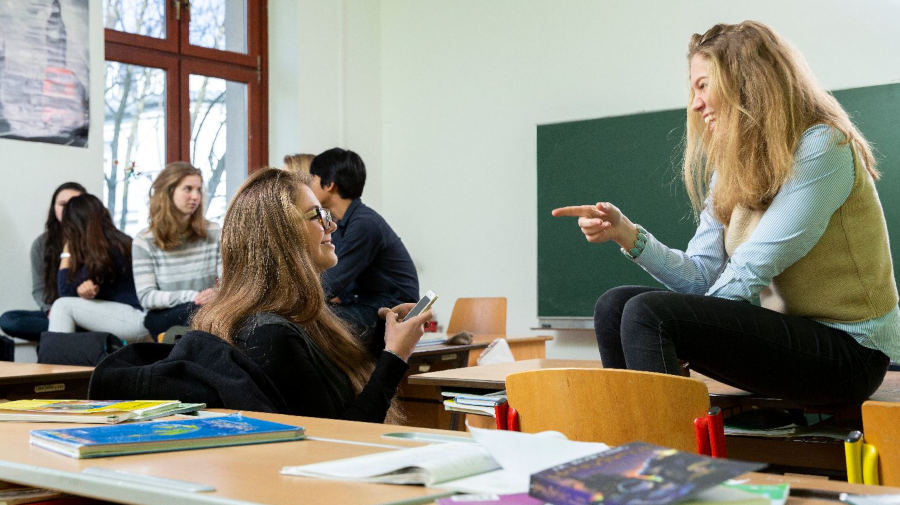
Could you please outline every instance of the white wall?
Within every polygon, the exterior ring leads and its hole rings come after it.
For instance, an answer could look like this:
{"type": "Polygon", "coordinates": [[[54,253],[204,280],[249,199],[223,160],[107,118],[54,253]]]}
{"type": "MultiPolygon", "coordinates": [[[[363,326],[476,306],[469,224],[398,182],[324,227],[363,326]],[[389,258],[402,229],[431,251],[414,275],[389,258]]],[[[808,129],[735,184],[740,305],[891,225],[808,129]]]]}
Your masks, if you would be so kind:
{"type": "Polygon", "coordinates": [[[69,180],[80,182],[91,192],[97,194],[101,191],[103,173],[102,169],[103,77],[104,70],[102,8],[102,0],[89,0],[90,64],[90,105],[91,121],[87,148],[71,147],[24,141],[0,139],[0,220],[0,273],[4,282],[0,291],[0,312],[13,309],[38,310],[31,296],[31,279],[29,257],[30,244],[42,232],[53,190],[61,183],[69,180]]]}
{"type": "Polygon", "coordinates": [[[285,154],[301,152],[316,154],[332,147],[344,147],[358,152],[366,163],[369,176],[363,196],[368,205],[380,210],[382,197],[381,138],[380,22],[379,1],[353,0],[345,2],[326,0],[269,0],[269,112],[270,116],[269,147],[269,164],[280,167],[285,154]]]}
{"type": "MultiPolygon", "coordinates": [[[[900,2],[870,0],[849,4],[838,0],[794,1],[769,0],[672,2],[668,0],[599,1],[595,0],[469,1],[381,0],[382,112],[384,215],[403,238],[419,267],[422,289],[432,288],[442,296],[436,310],[440,322],[446,323],[455,297],[500,295],[509,297],[508,332],[523,335],[536,323],[536,125],[685,106],[687,90],[686,50],[689,34],[705,30],[717,22],[737,22],[747,18],[764,21],[800,48],[825,87],[835,89],[900,81],[900,37],[895,26],[900,17],[900,2]]],[[[561,332],[549,351],[550,356],[597,357],[590,332],[561,332]]],[[[596,198],[615,201],[615,195],[599,193],[596,198]]]]}

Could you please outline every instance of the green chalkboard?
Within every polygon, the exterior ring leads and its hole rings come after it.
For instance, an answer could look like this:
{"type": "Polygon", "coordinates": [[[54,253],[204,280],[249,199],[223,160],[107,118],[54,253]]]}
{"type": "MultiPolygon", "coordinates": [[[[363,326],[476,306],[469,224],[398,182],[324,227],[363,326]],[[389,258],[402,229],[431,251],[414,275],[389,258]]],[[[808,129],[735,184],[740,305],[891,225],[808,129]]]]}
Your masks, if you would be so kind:
{"type": "MultiPolygon", "coordinates": [[[[549,211],[560,206],[611,201],[635,222],[643,225],[665,244],[680,249],[685,247],[696,227],[680,175],[685,109],[678,109],[537,126],[538,274],[538,318],[590,318],[596,298],[609,288],[625,284],[658,285],[647,273],[623,257],[615,244],[588,244],[572,218],[553,218],[549,211]]],[[[893,258],[900,257],[900,99],[900,83],[833,92],[874,147],[882,178],[877,184],[889,229],[893,258]]]]}

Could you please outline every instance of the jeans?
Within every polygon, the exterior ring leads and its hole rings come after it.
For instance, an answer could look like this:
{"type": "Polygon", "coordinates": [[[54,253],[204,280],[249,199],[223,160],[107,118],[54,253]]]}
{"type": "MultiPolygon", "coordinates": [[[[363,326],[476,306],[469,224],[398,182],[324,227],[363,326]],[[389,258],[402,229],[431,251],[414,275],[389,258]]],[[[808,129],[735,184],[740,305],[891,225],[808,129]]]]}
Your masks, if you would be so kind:
{"type": "Polygon", "coordinates": [[[148,310],[143,323],[152,337],[167,331],[171,326],[188,326],[190,319],[200,306],[191,302],[187,302],[166,309],[148,310]]]}
{"type": "Polygon", "coordinates": [[[131,342],[144,339],[149,333],[144,326],[144,312],[130,305],[106,300],[86,299],[79,297],[61,297],[56,300],[51,307],[48,331],[66,333],[76,332],[76,326],[89,331],[111,333],[123,340],[131,342]]]}
{"type": "Polygon", "coordinates": [[[32,341],[38,341],[41,333],[47,331],[49,322],[47,314],[42,311],[16,310],[11,310],[0,315],[0,328],[8,335],[21,338],[32,341]]]}
{"type": "Polygon", "coordinates": [[[745,302],[700,295],[682,294],[660,289],[637,286],[623,286],[609,290],[597,300],[594,318],[595,333],[604,367],[630,369],[675,374],[679,373],[679,359],[688,361],[692,369],[719,381],[748,391],[813,405],[860,403],[870,396],[881,384],[889,364],[889,358],[879,351],[863,346],[846,333],[803,317],[786,315],[745,302]]]}

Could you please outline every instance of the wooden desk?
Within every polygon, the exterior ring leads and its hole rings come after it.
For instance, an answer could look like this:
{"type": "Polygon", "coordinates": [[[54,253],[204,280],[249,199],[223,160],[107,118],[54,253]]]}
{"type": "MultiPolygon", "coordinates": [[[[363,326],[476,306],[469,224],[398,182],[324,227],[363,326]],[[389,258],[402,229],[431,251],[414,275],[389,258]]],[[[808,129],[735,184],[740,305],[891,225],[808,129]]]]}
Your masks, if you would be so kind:
{"type": "Polygon", "coordinates": [[[0,398],[9,399],[36,399],[49,398],[82,399],[87,398],[88,383],[94,367],[43,364],[0,361],[0,398]]]}
{"type": "MultiPolygon", "coordinates": [[[[3,423],[0,427],[0,479],[40,487],[47,487],[75,494],[123,503],[155,505],[162,503],[203,504],[282,504],[286,503],[364,505],[410,500],[447,494],[443,491],[414,486],[400,486],[332,481],[280,475],[281,466],[312,463],[384,451],[384,447],[311,440],[78,460],[29,445],[28,430],[49,428],[47,423],[3,423]],[[89,466],[212,485],[216,491],[195,493],[118,481],[81,474],[89,466]]],[[[398,426],[257,413],[246,413],[257,418],[304,426],[308,436],[405,447],[417,446],[421,443],[381,438],[382,433],[398,431],[398,426]]],[[[413,429],[424,433],[435,430],[413,429]]]]}
{"type": "MultiPolygon", "coordinates": [[[[473,342],[481,342],[489,344],[498,338],[504,338],[507,342],[510,348],[511,353],[516,361],[543,358],[546,356],[546,342],[554,338],[548,335],[530,336],[519,336],[499,335],[483,334],[473,336],[473,342]]],[[[474,353],[470,353],[469,366],[476,366],[478,355],[474,353]]]]}
{"type": "Polygon", "coordinates": [[[456,416],[444,410],[439,387],[414,381],[418,375],[474,366],[481,351],[497,338],[505,338],[515,359],[544,358],[546,341],[551,340],[552,336],[533,336],[521,337],[483,334],[474,336],[472,344],[459,346],[443,345],[428,346],[417,348],[410,358],[410,370],[398,389],[397,396],[407,416],[406,425],[433,428],[465,429],[456,416]]]}
{"type": "Polygon", "coordinates": [[[550,368],[602,368],[602,363],[598,360],[531,359],[506,363],[501,363],[450,370],[440,371],[417,375],[409,379],[410,384],[450,388],[456,388],[491,391],[505,390],[505,377],[512,373],[550,368]]]}
{"type": "MultiPolygon", "coordinates": [[[[757,436],[727,436],[727,448],[729,456],[739,459],[767,462],[776,470],[789,472],[816,473],[837,478],[846,478],[846,470],[843,443],[840,439],[802,435],[776,438],[757,436]]],[[[817,425],[815,429],[822,429],[845,435],[851,431],[862,430],[861,405],[827,406],[812,408],[782,399],[763,396],[738,389],[692,371],[691,377],[704,381],[709,391],[711,405],[721,407],[726,417],[754,408],[796,409],[806,412],[819,412],[832,415],[831,419],[817,425]]],[[[889,371],[880,387],[869,399],[879,401],[900,402],[900,372],[889,371]]]]}
{"type": "MultiPolygon", "coordinates": [[[[410,486],[345,482],[280,475],[281,466],[305,464],[384,451],[385,447],[342,443],[331,440],[310,440],[80,460],[66,457],[28,444],[29,429],[47,427],[46,423],[5,423],[0,426],[0,479],[28,485],[52,488],[78,495],[131,504],[181,503],[186,504],[231,505],[300,503],[310,505],[338,503],[344,505],[370,505],[401,502],[424,503],[446,493],[438,489],[410,486]],[[89,466],[159,477],[212,485],[216,491],[196,493],[94,477],[80,473],[89,466]]],[[[309,436],[325,439],[341,439],[363,443],[408,447],[417,446],[421,443],[382,438],[381,434],[397,430],[396,426],[269,414],[246,413],[254,417],[306,427],[309,436]]],[[[790,483],[793,488],[823,489],[866,494],[900,493],[900,489],[858,485],[814,479],[752,473],[744,476],[757,483],[790,483]]],[[[815,505],[827,503],[816,500],[790,498],[787,505],[815,505]]],[[[410,428],[410,431],[455,434],[447,431],[410,428]]]]}
{"type": "Polygon", "coordinates": [[[465,368],[469,362],[470,351],[475,350],[479,351],[487,346],[487,342],[474,342],[468,345],[449,345],[443,344],[419,347],[414,350],[409,360],[409,370],[398,388],[397,397],[407,417],[405,424],[411,426],[434,428],[451,426],[451,415],[443,409],[439,388],[428,386],[413,385],[409,380],[419,374],[443,370],[465,368]]]}
{"type": "MultiPolygon", "coordinates": [[[[797,436],[776,438],[742,435],[726,435],[728,456],[733,458],[769,463],[774,471],[806,473],[846,479],[843,441],[834,438],[797,436]]],[[[422,374],[410,378],[410,383],[462,391],[479,392],[497,391],[505,389],[505,377],[512,373],[547,368],[602,368],[601,361],[540,359],[481,366],[422,374]]],[[[723,409],[726,415],[737,407],[744,409],[758,407],[800,408],[800,406],[779,399],[767,398],[737,389],[696,373],[692,371],[692,377],[705,383],[710,393],[710,403],[723,409]]],[[[847,433],[855,429],[862,429],[860,405],[837,408],[816,409],[836,416],[825,426],[847,433]]],[[[900,402],[900,372],[889,372],[880,388],[871,396],[873,400],[900,402]]],[[[489,427],[489,424],[479,423],[479,427],[489,427]]]]}

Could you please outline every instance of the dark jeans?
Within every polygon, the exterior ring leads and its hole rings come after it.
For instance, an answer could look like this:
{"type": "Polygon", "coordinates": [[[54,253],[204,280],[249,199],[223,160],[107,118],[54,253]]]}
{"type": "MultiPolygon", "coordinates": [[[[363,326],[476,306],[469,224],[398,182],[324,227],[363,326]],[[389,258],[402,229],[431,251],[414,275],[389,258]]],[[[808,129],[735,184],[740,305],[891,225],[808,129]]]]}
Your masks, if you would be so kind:
{"type": "Polygon", "coordinates": [[[377,357],[385,347],[384,339],[385,323],[378,315],[378,309],[360,303],[348,304],[329,304],[330,308],[337,316],[350,325],[352,333],[373,356],[377,357]]]}
{"type": "Polygon", "coordinates": [[[8,335],[21,338],[32,341],[38,341],[42,332],[47,331],[49,322],[47,314],[42,311],[16,310],[4,312],[0,317],[0,328],[8,335]]]}
{"type": "Polygon", "coordinates": [[[610,289],[597,300],[594,319],[596,337],[604,366],[676,374],[680,373],[678,359],[689,361],[692,369],[717,380],[748,391],[790,400],[806,405],[860,403],[870,396],[881,384],[889,364],[889,358],[879,351],[862,346],[845,332],[831,328],[807,318],[786,315],[745,302],[700,295],[682,294],[656,288],[637,286],[624,286],[610,289]]]}
{"type": "Polygon", "coordinates": [[[192,302],[187,302],[167,309],[151,310],[147,312],[144,321],[144,325],[154,338],[161,333],[166,332],[171,326],[185,326],[189,325],[190,318],[200,307],[192,302]]]}

